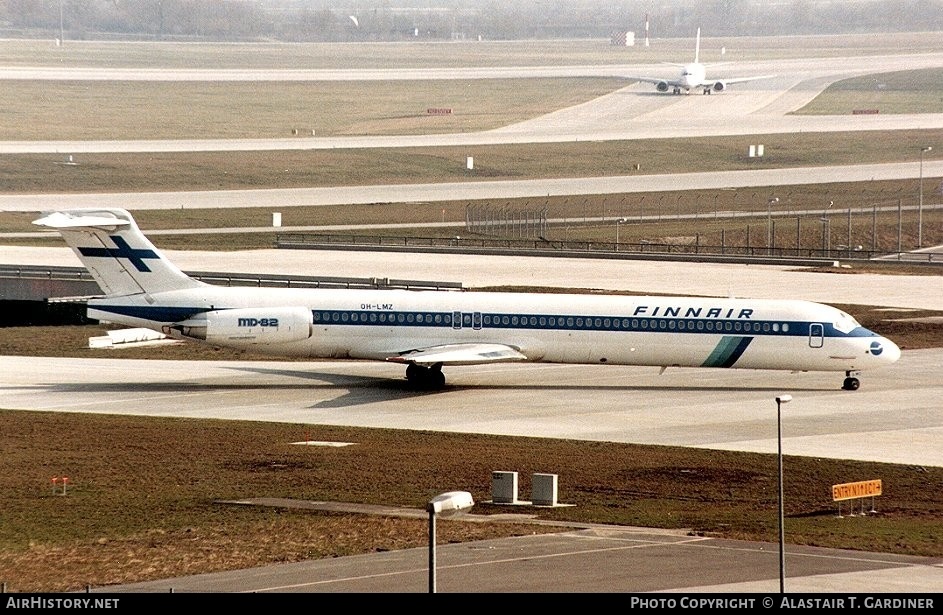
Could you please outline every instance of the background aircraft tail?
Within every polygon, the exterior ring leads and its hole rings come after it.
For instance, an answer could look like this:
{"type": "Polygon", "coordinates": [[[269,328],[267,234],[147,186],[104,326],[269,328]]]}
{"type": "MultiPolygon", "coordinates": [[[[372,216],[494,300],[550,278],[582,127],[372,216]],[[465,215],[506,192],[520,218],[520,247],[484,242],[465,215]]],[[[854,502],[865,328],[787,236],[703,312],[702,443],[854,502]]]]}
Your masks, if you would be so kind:
{"type": "Polygon", "coordinates": [[[694,64],[699,63],[699,58],[700,36],[700,28],[697,28],[696,37],[696,44],[695,49],[694,64]]]}
{"type": "Polygon", "coordinates": [[[107,296],[121,295],[150,294],[165,291],[200,287],[204,284],[189,277],[163,256],[141,232],[130,213],[121,209],[75,209],[48,213],[32,223],[58,230],[107,296]]]}

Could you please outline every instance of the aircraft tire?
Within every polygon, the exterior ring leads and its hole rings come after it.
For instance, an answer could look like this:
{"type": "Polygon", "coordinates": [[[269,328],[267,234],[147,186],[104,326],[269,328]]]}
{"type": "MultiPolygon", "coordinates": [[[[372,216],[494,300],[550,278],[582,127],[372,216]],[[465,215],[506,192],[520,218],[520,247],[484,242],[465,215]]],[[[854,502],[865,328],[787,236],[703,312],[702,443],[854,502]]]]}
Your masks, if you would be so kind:
{"type": "Polygon", "coordinates": [[[412,389],[419,390],[439,390],[445,387],[445,377],[441,370],[417,365],[411,362],[406,369],[406,378],[412,389]]]}

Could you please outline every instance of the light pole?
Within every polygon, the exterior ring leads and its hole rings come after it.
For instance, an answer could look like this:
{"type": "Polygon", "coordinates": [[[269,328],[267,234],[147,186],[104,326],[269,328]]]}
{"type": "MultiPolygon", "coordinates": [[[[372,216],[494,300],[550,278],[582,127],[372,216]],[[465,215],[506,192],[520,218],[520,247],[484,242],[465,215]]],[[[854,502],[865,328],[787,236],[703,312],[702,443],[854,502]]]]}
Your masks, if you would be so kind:
{"type": "Polygon", "coordinates": [[[436,514],[447,516],[470,509],[474,504],[472,496],[468,491],[453,491],[438,495],[428,502],[427,509],[429,516],[429,593],[436,593],[436,555],[435,551],[436,541],[436,514]]]}
{"type": "Polygon", "coordinates": [[[923,164],[924,154],[932,150],[931,146],[926,146],[920,148],[919,185],[918,218],[918,242],[917,247],[922,249],[922,218],[923,196],[923,184],[922,180],[923,174],[923,164]]]}
{"type": "Polygon", "coordinates": [[[59,45],[64,45],[64,35],[63,12],[63,0],[59,0],[58,6],[59,12],[59,45]]]}
{"type": "Polygon", "coordinates": [[[779,557],[780,593],[785,593],[785,562],[784,519],[783,473],[782,452],[782,436],[781,405],[788,402],[792,399],[791,395],[780,395],[775,398],[777,409],[778,475],[778,518],[779,540],[779,557]]]}
{"type": "Polygon", "coordinates": [[[768,255],[772,255],[772,232],[771,211],[772,205],[779,202],[779,198],[774,197],[768,200],[768,228],[767,237],[768,255]]]}
{"type": "Polygon", "coordinates": [[[829,209],[833,206],[834,201],[830,200],[820,219],[822,223],[822,250],[825,257],[829,256],[828,252],[830,252],[830,231],[828,213],[829,209]]]}
{"type": "Polygon", "coordinates": [[[616,238],[615,251],[618,252],[619,250],[619,245],[620,241],[619,236],[619,227],[628,221],[626,217],[616,219],[616,238]]]}

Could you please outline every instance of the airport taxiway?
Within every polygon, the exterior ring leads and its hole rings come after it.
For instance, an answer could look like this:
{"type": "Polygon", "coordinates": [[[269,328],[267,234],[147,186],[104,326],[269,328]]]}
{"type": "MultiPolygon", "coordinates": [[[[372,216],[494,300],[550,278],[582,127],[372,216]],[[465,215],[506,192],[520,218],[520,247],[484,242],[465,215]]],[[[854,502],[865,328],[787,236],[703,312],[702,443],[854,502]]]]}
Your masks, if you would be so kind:
{"type": "Polygon", "coordinates": [[[862,374],[862,388],[853,392],[840,390],[842,374],[765,372],[748,370],[669,369],[662,375],[657,368],[520,364],[446,369],[448,384],[443,392],[417,393],[408,390],[401,365],[355,361],[274,362],[203,362],[87,358],[83,359],[0,356],[0,385],[5,409],[205,418],[473,433],[680,446],[766,453],[776,453],[776,396],[787,392],[794,398],[783,413],[783,454],[943,467],[943,416],[938,405],[943,393],[943,350],[907,350],[895,365],[862,374]]]}

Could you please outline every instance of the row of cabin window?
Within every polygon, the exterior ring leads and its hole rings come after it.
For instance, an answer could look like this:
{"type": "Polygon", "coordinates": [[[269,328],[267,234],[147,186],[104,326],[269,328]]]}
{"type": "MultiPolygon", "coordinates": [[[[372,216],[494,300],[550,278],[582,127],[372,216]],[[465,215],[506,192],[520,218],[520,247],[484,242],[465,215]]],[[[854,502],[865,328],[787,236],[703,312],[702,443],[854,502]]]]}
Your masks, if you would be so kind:
{"type": "MultiPolygon", "coordinates": [[[[673,319],[639,319],[595,317],[591,318],[577,317],[484,315],[481,320],[483,326],[514,326],[584,328],[624,330],[657,330],[746,332],[761,333],[788,333],[789,323],[673,319]]],[[[452,314],[407,313],[314,311],[314,322],[419,324],[452,326],[452,314]]],[[[471,314],[465,313],[463,317],[463,326],[473,326],[471,314]]]]}

